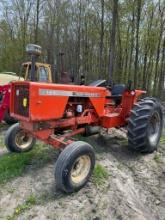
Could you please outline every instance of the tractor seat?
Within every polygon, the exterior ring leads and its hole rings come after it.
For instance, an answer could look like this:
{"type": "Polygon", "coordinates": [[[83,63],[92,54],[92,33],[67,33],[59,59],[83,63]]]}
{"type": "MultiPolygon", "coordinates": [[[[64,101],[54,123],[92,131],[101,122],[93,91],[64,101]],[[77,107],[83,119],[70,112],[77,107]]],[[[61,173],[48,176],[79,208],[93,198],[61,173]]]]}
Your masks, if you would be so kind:
{"type": "Polygon", "coordinates": [[[121,97],[123,93],[126,89],[126,86],[123,84],[117,84],[113,86],[111,90],[111,92],[112,96],[116,96],[121,97]]]}
{"type": "Polygon", "coordinates": [[[113,86],[111,90],[111,96],[106,97],[109,98],[110,98],[114,100],[115,104],[115,105],[119,105],[121,103],[122,97],[123,92],[126,90],[126,86],[123,84],[117,84],[113,86]]]}
{"type": "Polygon", "coordinates": [[[97,80],[93,82],[88,85],[88,86],[99,87],[105,87],[106,85],[106,80],[97,80]]]}

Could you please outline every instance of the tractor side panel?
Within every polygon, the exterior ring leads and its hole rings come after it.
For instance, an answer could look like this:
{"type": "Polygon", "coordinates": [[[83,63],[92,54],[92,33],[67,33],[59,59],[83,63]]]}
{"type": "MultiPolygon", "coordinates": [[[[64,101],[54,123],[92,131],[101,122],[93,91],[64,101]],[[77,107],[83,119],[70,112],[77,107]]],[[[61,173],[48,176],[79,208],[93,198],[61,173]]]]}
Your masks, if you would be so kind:
{"type": "Polygon", "coordinates": [[[102,117],[104,114],[104,109],[105,101],[105,97],[100,97],[102,98],[90,98],[90,100],[95,110],[99,116],[100,117],[102,117]]]}
{"type": "Polygon", "coordinates": [[[30,83],[30,90],[33,92],[30,92],[30,120],[35,121],[41,120],[58,119],[63,117],[69,98],[70,97],[74,97],[85,98],[89,97],[90,100],[93,106],[97,113],[101,118],[102,115],[103,117],[106,92],[105,88],[92,87],[82,86],[71,85],[53,84],[30,83]]]}
{"type": "Polygon", "coordinates": [[[50,95],[42,94],[42,90],[41,90],[37,87],[32,87],[31,90],[32,91],[30,94],[30,120],[34,121],[45,120],[57,119],[62,118],[67,104],[68,100],[69,97],[65,96],[56,96],[49,94],[50,95]]]}

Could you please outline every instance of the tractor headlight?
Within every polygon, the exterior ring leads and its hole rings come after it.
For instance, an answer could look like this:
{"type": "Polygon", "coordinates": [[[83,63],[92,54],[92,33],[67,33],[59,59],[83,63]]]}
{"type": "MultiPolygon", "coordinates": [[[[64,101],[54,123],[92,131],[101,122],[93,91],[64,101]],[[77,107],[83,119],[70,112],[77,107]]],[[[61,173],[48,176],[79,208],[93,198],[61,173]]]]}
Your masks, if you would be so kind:
{"type": "Polygon", "coordinates": [[[23,106],[24,107],[26,108],[27,107],[28,99],[27,98],[23,98],[23,104],[22,102],[23,106]]]}
{"type": "Polygon", "coordinates": [[[40,55],[41,54],[41,50],[42,50],[41,46],[33,44],[28,44],[26,47],[26,52],[31,55],[40,55]]]}

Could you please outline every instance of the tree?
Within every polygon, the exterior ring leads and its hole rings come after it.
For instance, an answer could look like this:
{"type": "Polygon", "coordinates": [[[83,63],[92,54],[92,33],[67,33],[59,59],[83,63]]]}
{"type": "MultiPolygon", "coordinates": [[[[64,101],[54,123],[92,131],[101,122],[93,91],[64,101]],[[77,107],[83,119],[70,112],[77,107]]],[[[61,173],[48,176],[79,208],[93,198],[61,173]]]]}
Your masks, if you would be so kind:
{"type": "Polygon", "coordinates": [[[109,58],[109,83],[112,84],[113,80],[114,61],[115,51],[116,35],[116,28],[118,8],[118,0],[113,0],[113,4],[112,19],[112,26],[110,39],[110,43],[109,58]]]}
{"type": "Polygon", "coordinates": [[[134,87],[136,88],[138,84],[138,80],[137,76],[138,78],[139,62],[139,31],[140,21],[141,15],[142,1],[140,0],[135,1],[137,2],[137,4],[136,9],[137,7],[136,14],[136,30],[135,45],[136,43],[135,50],[135,55],[134,68],[135,66],[134,73],[134,87]]]}
{"type": "Polygon", "coordinates": [[[104,0],[100,0],[101,6],[101,19],[100,24],[101,22],[100,29],[100,41],[99,56],[99,77],[102,77],[103,69],[103,55],[104,39],[104,6],[105,8],[104,4],[105,6],[104,0]]]}

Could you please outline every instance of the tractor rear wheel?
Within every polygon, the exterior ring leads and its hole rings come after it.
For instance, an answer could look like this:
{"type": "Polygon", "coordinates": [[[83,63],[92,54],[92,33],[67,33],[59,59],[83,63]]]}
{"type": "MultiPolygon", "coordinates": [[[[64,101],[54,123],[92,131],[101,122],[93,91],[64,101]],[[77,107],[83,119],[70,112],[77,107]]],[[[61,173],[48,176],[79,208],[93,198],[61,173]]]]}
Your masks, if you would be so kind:
{"type": "Polygon", "coordinates": [[[59,156],[56,163],[55,172],[56,188],[65,192],[69,193],[80,190],[88,181],[91,175],[94,168],[95,162],[95,155],[92,146],[85,142],[80,141],[76,141],[76,142],[69,144],[62,152],[59,156]]]}
{"type": "Polygon", "coordinates": [[[153,98],[145,98],[141,100],[136,104],[131,112],[131,115],[128,121],[128,144],[131,149],[141,152],[146,153],[151,153],[156,150],[161,136],[163,124],[163,115],[162,108],[160,103],[157,99],[153,98]]]}
{"type": "Polygon", "coordinates": [[[18,153],[30,151],[33,147],[36,141],[36,139],[28,133],[22,129],[20,128],[19,123],[15,123],[17,124],[12,125],[7,131],[5,138],[5,144],[7,148],[9,151],[18,153]]]}

